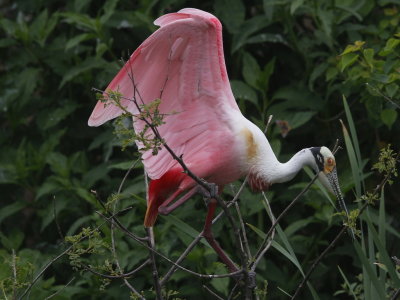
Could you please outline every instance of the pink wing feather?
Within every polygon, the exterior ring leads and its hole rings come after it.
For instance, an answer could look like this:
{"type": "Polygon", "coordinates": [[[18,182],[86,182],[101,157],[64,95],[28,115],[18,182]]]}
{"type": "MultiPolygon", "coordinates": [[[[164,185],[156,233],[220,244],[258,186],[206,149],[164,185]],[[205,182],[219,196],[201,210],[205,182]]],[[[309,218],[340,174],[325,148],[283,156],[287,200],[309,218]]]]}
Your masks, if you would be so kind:
{"type": "MultiPolygon", "coordinates": [[[[224,60],[222,40],[222,27],[218,19],[211,14],[195,9],[184,9],[176,13],[167,14],[157,19],[154,24],[162,26],[141,44],[107,88],[121,93],[127,98],[133,98],[134,90],[130,75],[133,76],[138,91],[145,104],[161,97],[160,112],[168,115],[164,118],[165,123],[158,128],[161,135],[176,154],[181,155],[188,166],[199,176],[211,176],[211,168],[216,171],[224,162],[223,157],[231,157],[234,138],[231,127],[231,112],[240,113],[230,87],[224,60]]],[[[177,164],[164,148],[155,157],[149,150],[141,156],[148,174],[152,179],[158,179],[177,164]]],[[[104,103],[98,102],[88,122],[90,126],[98,126],[122,113],[121,109],[113,105],[104,106],[104,103]]],[[[135,106],[130,100],[123,100],[122,104],[133,114],[138,113],[135,106]]],[[[136,133],[143,128],[143,122],[135,120],[134,125],[136,133]]]]}

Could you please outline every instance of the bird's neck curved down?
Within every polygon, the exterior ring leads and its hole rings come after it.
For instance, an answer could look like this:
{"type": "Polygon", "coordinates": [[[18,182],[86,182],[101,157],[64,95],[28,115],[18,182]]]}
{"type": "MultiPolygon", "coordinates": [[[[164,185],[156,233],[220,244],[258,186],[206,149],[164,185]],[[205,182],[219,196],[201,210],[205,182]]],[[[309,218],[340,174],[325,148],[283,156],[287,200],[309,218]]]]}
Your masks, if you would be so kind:
{"type": "Polygon", "coordinates": [[[305,166],[315,167],[313,164],[314,160],[312,154],[309,149],[303,149],[296,153],[290,160],[285,163],[282,163],[278,161],[275,155],[270,147],[267,147],[268,153],[263,154],[267,154],[264,158],[260,158],[260,162],[250,173],[250,181],[256,182],[255,188],[252,188],[256,190],[267,187],[272,184],[286,182],[294,178],[297,173],[305,166]]]}
{"type": "Polygon", "coordinates": [[[314,159],[309,149],[302,149],[293,156],[288,162],[284,163],[278,163],[275,174],[271,179],[271,183],[279,183],[286,182],[294,178],[297,173],[305,166],[313,167],[314,159]]]}

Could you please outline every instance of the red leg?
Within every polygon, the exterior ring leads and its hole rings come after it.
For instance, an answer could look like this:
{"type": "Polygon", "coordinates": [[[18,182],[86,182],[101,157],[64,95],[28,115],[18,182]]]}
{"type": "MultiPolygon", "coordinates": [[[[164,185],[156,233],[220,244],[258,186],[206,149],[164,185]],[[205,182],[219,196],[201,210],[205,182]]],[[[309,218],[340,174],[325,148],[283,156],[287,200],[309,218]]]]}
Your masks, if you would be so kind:
{"type": "Polygon", "coordinates": [[[198,186],[195,186],[187,192],[187,193],[172,204],[168,206],[167,205],[183,192],[181,191],[183,190],[178,190],[174,193],[158,208],[158,212],[162,215],[167,215],[188,200],[195,194],[198,192],[198,186]]]}
{"type": "Polygon", "coordinates": [[[228,268],[230,272],[234,272],[238,271],[238,269],[231,259],[227,256],[223,249],[220,246],[213,236],[211,228],[212,224],[213,217],[215,212],[217,202],[215,198],[210,198],[209,200],[208,207],[208,211],[203,231],[203,237],[205,237],[207,241],[210,245],[216,252],[222,261],[228,268]]]}

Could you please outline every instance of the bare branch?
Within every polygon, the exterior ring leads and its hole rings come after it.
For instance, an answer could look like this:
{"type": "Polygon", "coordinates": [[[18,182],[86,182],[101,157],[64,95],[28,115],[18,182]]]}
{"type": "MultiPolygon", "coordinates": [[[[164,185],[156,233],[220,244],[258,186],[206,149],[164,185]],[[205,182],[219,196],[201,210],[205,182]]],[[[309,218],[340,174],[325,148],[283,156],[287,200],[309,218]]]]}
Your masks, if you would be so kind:
{"type": "Polygon", "coordinates": [[[273,214],[268,200],[264,192],[262,192],[263,199],[266,205],[266,209],[269,216],[273,225],[271,226],[272,230],[271,232],[271,230],[267,233],[266,238],[263,244],[264,246],[260,252],[261,253],[257,256],[251,269],[253,271],[255,271],[256,267],[261,259],[268,250],[272,244],[275,234],[275,228],[278,223],[273,214]]]}
{"type": "MultiPolygon", "coordinates": [[[[151,248],[145,243],[140,239],[139,239],[134,235],[129,232],[122,224],[118,223],[116,223],[123,233],[127,235],[133,239],[142,246],[153,252],[168,262],[172,264],[178,268],[186,272],[201,278],[210,278],[208,279],[216,278],[220,278],[231,277],[235,275],[239,274],[243,271],[239,270],[235,272],[234,272],[223,274],[203,274],[192,271],[184,267],[177,264],[173,261],[161,253],[156,250],[151,248]]],[[[110,223],[112,221],[107,217],[98,212],[97,213],[110,223]]]]}
{"type": "Polygon", "coordinates": [[[293,299],[292,300],[296,298],[306,282],[307,282],[315,268],[319,264],[322,259],[329,251],[329,250],[333,248],[336,243],[340,238],[346,231],[347,227],[345,226],[344,225],[335,238],[328,246],[318,257],[314,262],[301,282],[297,288],[291,299],[293,299]]]}
{"type": "Polygon", "coordinates": [[[151,262],[152,274],[154,285],[157,300],[161,300],[163,299],[161,291],[161,286],[159,278],[159,276],[154,253],[152,250],[155,249],[154,235],[153,231],[153,227],[148,227],[150,228],[146,228],[147,233],[149,238],[147,243],[151,251],[149,251],[150,261],[151,262]]]}
{"type": "Polygon", "coordinates": [[[223,298],[218,295],[213,291],[205,285],[203,285],[203,288],[212,295],[216,298],[220,300],[223,300],[223,298]]]}
{"type": "Polygon", "coordinates": [[[272,232],[278,224],[279,222],[282,218],[293,206],[301,197],[312,185],[318,177],[317,173],[314,177],[307,185],[292,201],[283,211],[278,217],[272,225],[267,233],[265,238],[262,244],[257,252],[255,256],[255,260],[251,265],[251,270],[254,271],[260,261],[262,257],[263,250],[266,246],[269,240],[269,238],[272,232]]]}
{"type": "Polygon", "coordinates": [[[71,284],[74,279],[75,281],[75,277],[73,277],[68,283],[61,288],[51,295],[45,298],[45,300],[46,300],[50,299],[58,294],[62,291],[69,285],[71,284]]]}
{"type": "Polygon", "coordinates": [[[72,245],[69,247],[61,253],[49,261],[36,276],[29,286],[28,286],[19,298],[20,299],[21,299],[30,291],[33,286],[39,279],[44,273],[52,264],[63,256],[69,251],[71,250],[72,246],[72,245]]]}
{"type": "Polygon", "coordinates": [[[127,273],[124,273],[116,275],[110,275],[101,273],[85,265],[83,265],[83,268],[88,271],[94,274],[104,278],[111,279],[121,279],[130,277],[141,270],[142,269],[150,263],[150,259],[147,259],[146,261],[139,266],[133,270],[127,273]]]}

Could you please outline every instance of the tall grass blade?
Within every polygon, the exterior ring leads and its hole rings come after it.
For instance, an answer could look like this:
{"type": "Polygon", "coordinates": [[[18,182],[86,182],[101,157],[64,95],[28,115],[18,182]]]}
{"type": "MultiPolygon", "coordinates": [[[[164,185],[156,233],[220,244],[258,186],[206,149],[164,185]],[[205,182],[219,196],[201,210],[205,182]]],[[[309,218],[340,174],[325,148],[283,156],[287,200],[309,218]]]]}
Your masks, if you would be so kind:
{"type": "Polygon", "coordinates": [[[361,180],[360,176],[359,167],[358,161],[356,155],[350,136],[346,127],[342,121],[341,120],[343,134],[347,152],[349,159],[355,187],[356,193],[357,198],[360,198],[362,194],[361,189],[361,183],[360,185],[361,180]]]}
{"type": "Polygon", "coordinates": [[[354,298],[356,300],[358,299],[356,295],[354,293],[354,289],[353,287],[348,280],[344,273],[340,267],[339,265],[338,267],[339,271],[345,283],[348,288],[350,293],[354,298]]]}
{"type": "MultiPolygon", "coordinates": [[[[383,264],[384,264],[392,280],[395,287],[400,288],[400,279],[398,273],[397,273],[389,254],[388,253],[378,234],[371,221],[367,219],[366,221],[371,233],[372,238],[379,252],[379,259],[381,259],[383,264]]],[[[381,267],[380,269],[385,273],[386,273],[381,267]]],[[[383,277],[383,280],[380,282],[385,282],[383,277]]]]}
{"type": "MultiPolygon", "coordinates": [[[[356,240],[355,240],[353,244],[357,254],[358,258],[359,258],[362,265],[368,275],[369,281],[367,284],[371,283],[379,298],[370,298],[373,297],[373,293],[370,288],[370,291],[368,297],[370,299],[386,299],[385,290],[385,282],[381,282],[378,278],[374,270],[365,254],[361,247],[360,243],[356,240]]],[[[364,288],[366,287],[364,284],[364,288]]]]}
{"type": "Polygon", "coordinates": [[[361,179],[363,178],[362,173],[363,175],[362,164],[363,166],[362,161],[361,153],[358,141],[358,138],[354,123],[349,106],[346,99],[343,95],[343,103],[348,124],[350,131],[352,143],[353,143],[356,156],[359,168],[358,170],[361,180],[362,184],[365,190],[364,181],[361,179]]]}

